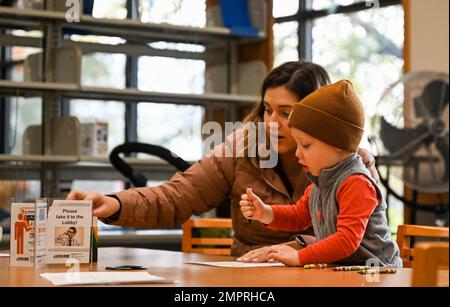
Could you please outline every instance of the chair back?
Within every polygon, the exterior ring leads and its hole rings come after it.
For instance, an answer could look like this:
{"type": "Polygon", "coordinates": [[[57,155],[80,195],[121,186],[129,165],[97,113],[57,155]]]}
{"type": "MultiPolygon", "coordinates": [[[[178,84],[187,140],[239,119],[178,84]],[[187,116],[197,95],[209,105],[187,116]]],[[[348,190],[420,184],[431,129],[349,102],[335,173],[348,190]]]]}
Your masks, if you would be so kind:
{"type": "Polygon", "coordinates": [[[231,238],[232,224],[231,219],[211,218],[200,218],[196,219],[190,219],[182,225],[183,230],[182,243],[182,251],[189,253],[200,253],[216,255],[231,255],[231,246],[234,240],[231,238]],[[212,237],[214,229],[225,229],[230,231],[226,237],[212,237]],[[202,233],[210,232],[205,236],[197,237],[193,237],[192,229],[199,229],[202,233]],[[210,231],[201,231],[209,228],[210,231]]]}
{"type": "Polygon", "coordinates": [[[424,238],[438,238],[445,239],[448,243],[449,233],[449,228],[447,227],[419,226],[421,225],[399,225],[397,235],[397,243],[399,247],[400,251],[400,256],[403,261],[403,266],[407,268],[411,268],[413,266],[414,248],[411,243],[411,239],[415,237],[424,238]]]}

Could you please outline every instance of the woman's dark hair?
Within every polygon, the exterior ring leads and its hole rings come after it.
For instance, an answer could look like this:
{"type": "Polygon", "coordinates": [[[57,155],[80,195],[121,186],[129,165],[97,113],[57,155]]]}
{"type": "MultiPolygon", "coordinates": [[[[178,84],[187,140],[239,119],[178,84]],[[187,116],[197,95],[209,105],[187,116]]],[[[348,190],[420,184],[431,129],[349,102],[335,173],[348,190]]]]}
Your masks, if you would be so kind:
{"type": "Polygon", "coordinates": [[[330,84],[330,77],[324,68],[320,65],[305,61],[296,61],[292,62],[287,62],[272,70],[265,79],[262,86],[261,95],[261,100],[250,112],[244,122],[255,122],[262,121],[264,113],[264,98],[265,94],[268,89],[283,86],[288,90],[296,95],[299,101],[323,86],[330,84]]]}

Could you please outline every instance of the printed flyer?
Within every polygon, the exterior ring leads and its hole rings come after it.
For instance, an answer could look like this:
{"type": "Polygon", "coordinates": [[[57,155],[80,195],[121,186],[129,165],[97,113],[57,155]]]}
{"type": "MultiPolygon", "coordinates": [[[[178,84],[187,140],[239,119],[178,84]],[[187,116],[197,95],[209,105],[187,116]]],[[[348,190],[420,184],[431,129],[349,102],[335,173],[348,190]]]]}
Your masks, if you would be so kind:
{"type": "Polygon", "coordinates": [[[92,201],[55,200],[49,211],[47,223],[47,264],[58,263],[65,263],[70,259],[75,259],[82,263],[90,263],[90,254],[92,223],[92,201]]]}
{"type": "Polygon", "coordinates": [[[34,229],[35,211],[35,203],[11,203],[11,228],[10,251],[10,266],[18,266],[33,267],[34,263],[34,239],[35,233],[34,229]]]}

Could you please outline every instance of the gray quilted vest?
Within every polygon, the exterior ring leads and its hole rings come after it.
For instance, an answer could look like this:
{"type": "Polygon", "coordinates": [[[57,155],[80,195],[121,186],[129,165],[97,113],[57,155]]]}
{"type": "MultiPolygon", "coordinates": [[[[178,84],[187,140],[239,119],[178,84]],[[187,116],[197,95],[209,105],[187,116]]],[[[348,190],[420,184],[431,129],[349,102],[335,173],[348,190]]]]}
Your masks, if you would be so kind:
{"type": "Polygon", "coordinates": [[[337,232],[337,218],[339,213],[339,209],[336,197],[337,191],[343,182],[349,177],[356,174],[361,174],[366,176],[374,185],[381,200],[379,204],[371,215],[362,241],[357,251],[351,256],[338,262],[347,265],[366,265],[366,260],[379,261],[379,266],[385,266],[402,267],[402,262],[399,256],[399,250],[397,244],[391,239],[391,235],[386,216],[386,212],[387,206],[383,194],[362,162],[360,156],[354,155],[330,169],[322,170],[319,177],[315,177],[310,174],[307,175],[315,184],[311,192],[309,203],[309,207],[315,235],[317,240],[322,240],[337,232]],[[318,220],[318,212],[321,211],[322,221],[318,220]]]}

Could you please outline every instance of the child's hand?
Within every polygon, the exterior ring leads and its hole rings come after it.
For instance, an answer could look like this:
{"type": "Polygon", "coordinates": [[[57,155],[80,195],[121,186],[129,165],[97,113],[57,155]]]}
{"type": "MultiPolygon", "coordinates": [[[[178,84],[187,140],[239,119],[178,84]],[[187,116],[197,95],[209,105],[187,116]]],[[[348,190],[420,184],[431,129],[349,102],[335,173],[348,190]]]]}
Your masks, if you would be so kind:
{"type": "Polygon", "coordinates": [[[241,211],[245,218],[250,219],[258,220],[266,224],[270,224],[273,219],[272,213],[272,209],[268,206],[257,196],[253,193],[251,188],[247,188],[246,193],[242,195],[240,203],[241,211]]]}
{"type": "Polygon", "coordinates": [[[272,261],[277,261],[282,263],[288,266],[300,266],[300,262],[298,256],[298,251],[293,248],[286,245],[275,245],[271,247],[270,247],[268,252],[267,259],[269,262],[272,261]]]}

